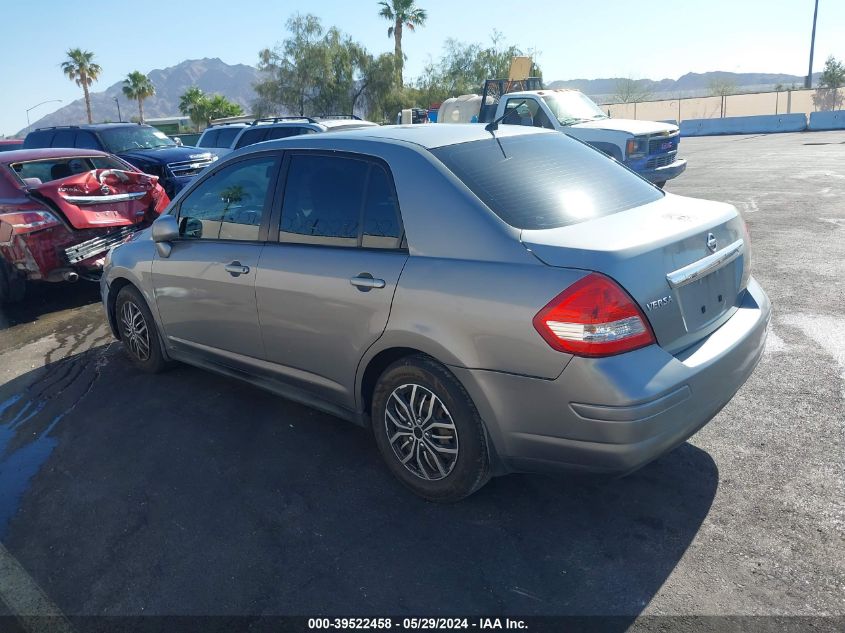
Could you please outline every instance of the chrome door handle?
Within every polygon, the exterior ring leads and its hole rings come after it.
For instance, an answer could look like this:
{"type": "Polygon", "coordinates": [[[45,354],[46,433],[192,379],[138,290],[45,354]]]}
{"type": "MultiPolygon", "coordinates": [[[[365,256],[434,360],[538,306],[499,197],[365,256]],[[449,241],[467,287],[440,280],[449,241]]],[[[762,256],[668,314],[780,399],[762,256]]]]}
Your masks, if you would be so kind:
{"type": "Polygon", "coordinates": [[[366,273],[363,273],[350,279],[350,284],[366,291],[372,289],[377,289],[384,288],[386,284],[383,279],[377,279],[366,273]]]}
{"type": "Polygon", "coordinates": [[[233,262],[225,266],[224,265],[224,269],[233,276],[236,277],[243,274],[248,274],[250,270],[249,266],[241,265],[239,261],[233,261],[233,262]]]}

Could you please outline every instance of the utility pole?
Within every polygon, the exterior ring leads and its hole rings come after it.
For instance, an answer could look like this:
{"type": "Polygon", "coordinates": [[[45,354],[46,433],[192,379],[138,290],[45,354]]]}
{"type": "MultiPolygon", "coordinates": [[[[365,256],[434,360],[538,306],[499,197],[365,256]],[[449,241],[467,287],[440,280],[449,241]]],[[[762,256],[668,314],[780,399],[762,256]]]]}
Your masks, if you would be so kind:
{"type": "Polygon", "coordinates": [[[816,26],[818,10],[818,4],[819,0],[815,0],[815,6],[812,32],[808,74],[807,74],[805,81],[805,89],[812,89],[813,58],[814,54],[814,47],[816,30],[816,26]]]}
{"type": "Polygon", "coordinates": [[[118,97],[113,97],[114,100],[117,106],[118,115],[119,119],[119,122],[122,122],[122,120],[119,103],[118,97]]]}

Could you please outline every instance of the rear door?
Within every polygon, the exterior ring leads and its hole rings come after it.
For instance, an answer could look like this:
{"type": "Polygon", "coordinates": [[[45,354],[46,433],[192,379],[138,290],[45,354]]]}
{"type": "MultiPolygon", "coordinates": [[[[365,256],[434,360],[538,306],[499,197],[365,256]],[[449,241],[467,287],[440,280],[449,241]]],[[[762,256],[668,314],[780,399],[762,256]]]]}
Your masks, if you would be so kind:
{"type": "Polygon", "coordinates": [[[383,162],[363,156],[296,151],[289,154],[282,169],[286,176],[280,222],[275,223],[279,242],[269,243],[263,253],[255,286],[267,359],[275,364],[286,382],[347,408],[353,408],[355,371],[364,352],[381,336],[387,322],[396,285],[408,255],[402,244],[401,216],[390,170],[383,162]]]}
{"type": "Polygon", "coordinates": [[[280,160],[278,153],[269,152],[250,156],[221,167],[199,183],[182,199],[178,212],[181,239],[174,242],[170,257],[162,258],[157,253],[153,263],[153,282],[158,308],[166,335],[175,348],[231,365],[249,364],[249,359],[262,359],[264,354],[255,299],[255,283],[258,263],[267,233],[271,206],[280,160]]]}

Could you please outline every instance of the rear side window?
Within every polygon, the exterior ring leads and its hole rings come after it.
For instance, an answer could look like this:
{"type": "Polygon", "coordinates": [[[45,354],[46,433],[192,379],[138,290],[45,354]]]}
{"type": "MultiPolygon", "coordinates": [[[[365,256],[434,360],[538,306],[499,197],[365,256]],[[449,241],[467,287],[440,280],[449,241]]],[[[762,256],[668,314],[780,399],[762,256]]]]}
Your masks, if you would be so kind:
{"type": "Polygon", "coordinates": [[[54,130],[44,130],[42,131],[33,131],[25,137],[24,148],[46,148],[51,147],[51,142],[54,134],[54,130]]]}
{"type": "Polygon", "coordinates": [[[546,229],[569,225],[612,214],[651,202],[662,197],[662,192],[603,154],[561,133],[500,137],[501,146],[492,138],[437,148],[431,151],[497,215],[508,224],[520,229],[546,229]]]}
{"type": "Polygon", "coordinates": [[[392,180],[385,169],[379,165],[373,165],[370,172],[364,208],[362,246],[377,248],[397,248],[401,235],[401,229],[399,219],[399,211],[392,180]]]}

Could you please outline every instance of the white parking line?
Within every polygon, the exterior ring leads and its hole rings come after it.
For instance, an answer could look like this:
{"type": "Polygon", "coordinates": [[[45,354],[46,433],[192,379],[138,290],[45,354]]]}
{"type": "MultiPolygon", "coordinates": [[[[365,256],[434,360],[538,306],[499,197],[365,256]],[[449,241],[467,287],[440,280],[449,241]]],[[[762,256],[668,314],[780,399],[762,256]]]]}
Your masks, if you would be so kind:
{"type": "Polygon", "coordinates": [[[75,629],[60,610],[47,596],[36,582],[2,544],[0,544],[0,599],[19,620],[24,629],[32,633],[75,633],[75,629]]]}

